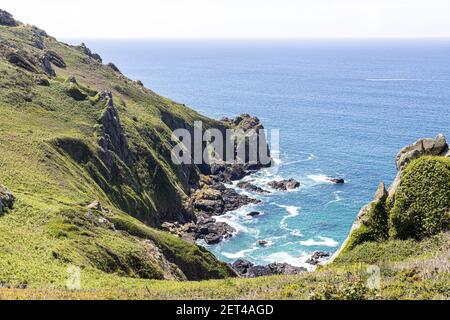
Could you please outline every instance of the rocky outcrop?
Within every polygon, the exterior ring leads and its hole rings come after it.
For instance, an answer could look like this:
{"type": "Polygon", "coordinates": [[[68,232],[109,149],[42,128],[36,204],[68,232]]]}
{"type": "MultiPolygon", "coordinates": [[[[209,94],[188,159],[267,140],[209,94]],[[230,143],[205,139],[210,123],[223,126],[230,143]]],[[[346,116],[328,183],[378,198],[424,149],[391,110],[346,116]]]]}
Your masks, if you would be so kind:
{"type": "Polygon", "coordinates": [[[259,200],[251,198],[245,195],[239,194],[233,189],[225,187],[222,183],[215,181],[209,181],[208,184],[203,184],[203,187],[195,192],[192,197],[194,208],[203,213],[211,215],[221,215],[227,212],[235,210],[243,206],[251,204],[256,204],[260,202],[259,200]]]}
{"type": "Polygon", "coordinates": [[[0,9],[0,25],[13,27],[19,25],[19,22],[15,20],[11,14],[5,11],[0,9]]]}
{"type": "Polygon", "coordinates": [[[46,55],[44,55],[40,57],[40,59],[41,67],[46,74],[51,77],[55,77],[56,75],[56,73],[53,68],[50,61],[46,55]]]}
{"type": "Polygon", "coordinates": [[[24,51],[15,50],[6,54],[6,58],[8,62],[18,67],[26,70],[30,72],[36,73],[38,72],[36,68],[36,63],[32,57],[31,57],[24,51]]]}
{"type": "Polygon", "coordinates": [[[258,240],[257,242],[259,246],[263,247],[267,247],[270,243],[269,241],[265,240],[258,240]]]}
{"type": "Polygon", "coordinates": [[[45,40],[48,36],[46,32],[45,31],[34,26],[32,26],[31,29],[31,35],[28,43],[32,46],[42,51],[45,47],[45,40]]]}
{"type": "Polygon", "coordinates": [[[102,63],[102,59],[100,55],[96,53],[94,53],[84,44],[86,43],[82,43],[79,47],[82,52],[94,60],[100,63],[102,63]]]}
{"type": "Polygon", "coordinates": [[[1,185],[0,185],[0,215],[4,214],[7,210],[13,209],[14,204],[16,200],[14,196],[5,186],[1,185]]]}
{"type": "Polygon", "coordinates": [[[261,213],[256,211],[252,211],[252,212],[247,213],[247,216],[252,217],[256,217],[260,215],[261,213]]]}
{"type": "Polygon", "coordinates": [[[269,187],[270,187],[277,190],[281,190],[285,191],[299,188],[300,187],[300,183],[294,179],[287,179],[289,180],[276,181],[272,181],[268,183],[269,187]]]}
{"type": "MultiPolygon", "coordinates": [[[[99,139],[98,140],[99,145],[105,154],[112,152],[116,154],[125,164],[130,165],[132,160],[132,156],[128,146],[128,143],[123,130],[117,110],[114,105],[112,95],[110,91],[105,91],[100,94],[100,101],[105,103],[106,108],[100,120],[101,125],[102,125],[99,139]]],[[[106,157],[110,165],[114,158],[110,155],[106,157]]]]}
{"type": "Polygon", "coordinates": [[[233,234],[236,230],[227,224],[223,222],[215,222],[205,225],[199,225],[199,231],[198,238],[201,239],[203,238],[206,243],[210,245],[212,244],[216,244],[220,242],[224,239],[231,238],[233,234]]]}
{"type": "MultiPolygon", "coordinates": [[[[246,152],[244,159],[236,159],[236,163],[239,165],[245,164],[244,170],[258,170],[265,167],[270,167],[272,164],[272,160],[270,154],[270,150],[266,138],[263,125],[257,117],[253,117],[247,114],[242,114],[234,119],[226,118],[221,119],[222,122],[228,126],[236,130],[236,134],[240,130],[246,138],[241,140],[237,145],[238,148],[245,148],[246,152]],[[257,151],[266,151],[266,153],[260,152],[256,155],[256,159],[251,159],[248,153],[250,140],[251,142],[256,144],[257,151]]],[[[239,158],[239,154],[235,154],[237,158],[239,158]]],[[[243,179],[241,178],[243,177],[235,179],[236,180],[243,179]]],[[[228,165],[232,165],[230,162],[228,165]]]]}
{"type": "Polygon", "coordinates": [[[230,266],[236,271],[236,273],[242,277],[253,278],[265,276],[280,275],[296,275],[307,271],[307,269],[302,267],[295,267],[285,263],[274,263],[264,266],[255,265],[249,261],[243,259],[239,259],[230,266]]]}
{"type": "Polygon", "coordinates": [[[445,137],[443,134],[439,134],[435,139],[425,138],[427,139],[421,139],[417,141],[413,144],[402,149],[398,154],[396,160],[397,169],[400,171],[411,161],[422,156],[427,155],[440,155],[445,156],[448,150],[448,145],[445,137]]]}
{"type": "Polygon", "coordinates": [[[242,194],[237,193],[234,189],[228,188],[223,185],[224,184],[219,183],[215,183],[211,188],[220,191],[224,204],[224,209],[223,213],[236,210],[244,206],[251,204],[257,204],[261,202],[260,200],[252,198],[242,194]]]}
{"type": "Polygon", "coordinates": [[[48,86],[46,87],[50,86],[50,82],[46,78],[38,76],[38,77],[35,78],[35,83],[40,86],[48,86]]]}
{"type": "Polygon", "coordinates": [[[330,253],[319,251],[317,251],[312,254],[312,256],[305,262],[307,263],[315,266],[322,262],[326,259],[330,257],[330,253]]]}
{"type": "Polygon", "coordinates": [[[116,72],[120,74],[122,74],[118,67],[113,63],[109,63],[106,65],[116,72]]]}
{"type": "Polygon", "coordinates": [[[341,178],[327,178],[327,182],[328,181],[335,184],[344,184],[345,182],[345,180],[341,178]]]}
{"type": "Polygon", "coordinates": [[[60,55],[53,51],[49,50],[48,49],[45,53],[45,57],[53,64],[57,67],[60,68],[66,68],[66,64],[64,60],[60,55]]]}
{"type": "Polygon", "coordinates": [[[222,192],[214,188],[209,187],[205,187],[196,191],[193,196],[193,202],[194,208],[202,212],[213,215],[219,215],[224,213],[224,201],[222,196],[222,192]]]}
{"type": "Polygon", "coordinates": [[[260,121],[257,117],[253,117],[248,114],[242,114],[233,119],[227,118],[226,117],[221,119],[222,122],[225,122],[231,124],[235,126],[238,126],[244,130],[248,130],[252,129],[256,130],[262,128],[262,125],[260,121]]]}
{"type": "Polygon", "coordinates": [[[238,187],[247,191],[248,191],[261,194],[269,194],[270,192],[252,184],[252,183],[248,181],[238,182],[237,187],[238,187]]]}
{"type": "Polygon", "coordinates": [[[93,210],[98,211],[104,214],[111,214],[112,212],[111,210],[106,207],[102,206],[102,205],[99,200],[95,200],[95,201],[85,207],[89,210],[93,210]]]}
{"type": "Polygon", "coordinates": [[[393,196],[398,187],[400,183],[400,178],[403,170],[409,162],[422,156],[428,155],[432,155],[449,156],[450,151],[445,137],[443,134],[439,134],[435,139],[427,138],[418,140],[415,143],[404,148],[399,152],[396,158],[397,175],[389,189],[389,195],[393,196]]]}
{"type": "Polygon", "coordinates": [[[44,74],[48,76],[52,77],[56,76],[56,72],[54,71],[53,66],[54,65],[60,68],[65,68],[66,65],[62,57],[55,52],[51,51],[40,52],[36,52],[28,51],[20,49],[13,45],[7,42],[0,42],[0,54],[4,55],[4,56],[8,62],[18,67],[33,73],[40,74],[44,74]]]}
{"type": "Polygon", "coordinates": [[[234,181],[240,180],[249,175],[256,172],[256,170],[250,170],[248,165],[234,164],[229,165],[227,164],[211,164],[211,175],[215,176],[216,180],[224,183],[230,183],[234,181]]]}
{"type": "Polygon", "coordinates": [[[194,242],[199,239],[203,239],[209,245],[218,243],[225,239],[227,239],[231,237],[235,231],[232,227],[227,224],[223,222],[217,222],[213,219],[206,217],[197,220],[197,223],[192,222],[184,224],[177,222],[166,222],[162,224],[161,229],[171,233],[185,240],[190,242],[194,242]]]}

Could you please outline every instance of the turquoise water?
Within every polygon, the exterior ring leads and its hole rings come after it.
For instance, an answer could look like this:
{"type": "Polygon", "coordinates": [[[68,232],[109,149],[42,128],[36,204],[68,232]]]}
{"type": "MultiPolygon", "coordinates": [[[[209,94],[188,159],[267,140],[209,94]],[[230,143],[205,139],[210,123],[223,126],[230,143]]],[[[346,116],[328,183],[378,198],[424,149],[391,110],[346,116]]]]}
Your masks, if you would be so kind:
{"type": "Polygon", "coordinates": [[[245,112],[259,117],[267,129],[276,128],[280,130],[281,162],[278,167],[258,173],[253,179],[262,186],[271,179],[293,177],[301,182],[301,188],[293,192],[278,192],[261,198],[262,205],[242,209],[222,217],[238,230],[237,235],[230,240],[208,248],[222,260],[231,262],[239,258],[245,258],[259,264],[264,264],[274,261],[303,265],[307,255],[316,250],[335,251],[345,239],[361,206],[370,201],[380,181],[391,182],[395,175],[395,155],[401,147],[425,136],[435,137],[440,131],[450,135],[450,40],[291,41],[108,41],[95,40],[87,44],[101,54],[106,61],[114,61],[125,74],[144,82],[146,86],[163,95],[188,105],[202,113],[213,117],[232,116],[245,112]],[[330,184],[323,180],[327,177],[344,177],[347,183],[341,186],[330,184]],[[264,214],[255,219],[250,219],[244,214],[251,210],[260,211],[264,214]],[[255,244],[259,240],[270,240],[270,246],[261,248],[255,244]]]}

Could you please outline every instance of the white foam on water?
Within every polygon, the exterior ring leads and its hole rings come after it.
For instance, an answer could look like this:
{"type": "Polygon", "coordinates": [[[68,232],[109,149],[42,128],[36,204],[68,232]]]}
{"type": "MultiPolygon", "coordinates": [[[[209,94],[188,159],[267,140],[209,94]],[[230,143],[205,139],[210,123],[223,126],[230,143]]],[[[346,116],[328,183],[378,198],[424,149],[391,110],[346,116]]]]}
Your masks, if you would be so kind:
{"type": "Polygon", "coordinates": [[[256,248],[252,248],[250,249],[246,249],[239,251],[235,253],[221,252],[222,255],[230,259],[237,259],[246,257],[248,254],[256,250],[256,248]]]}
{"type": "Polygon", "coordinates": [[[282,164],[285,166],[287,166],[300,163],[306,162],[316,159],[316,156],[313,154],[309,154],[309,156],[307,158],[303,159],[301,159],[289,162],[282,164]]]}
{"type": "Polygon", "coordinates": [[[315,174],[313,175],[308,175],[307,177],[315,182],[320,183],[328,183],[332,184],[333,182],[328,179],[332,179],[331,177],[321,174],[315,174]]]}
{"type": "Polygon", "coordinates": [[[286,210],[289,214],[290,215],[285,218],[290,217],[294,217],[299,215],[299,209],[301,208],[294,206],[278,205],[280,207],[286,209],[286,210]]]}
{"type": "Polygon", "coordinates": [[[336,191],[334,192],[333,193],[333,194],[335,198],[334,200],[329,201],[326,205],[333,203],[337,203],[342,201],[343,200],[341,196],[339,195],[343,192],[341,191],[336,191]]]}
{"type": "Polygon", "coordinates": [[[286,209],[286,210],[288,213],[288,215],[284,216],[280,222],[280,227],[285,230],[290,232],[294,231],[293,230],[289,228],[287,223],[286,220],[297,216],[300,214],[299,211],[299,207],[294,206],[278,205],[280,207],[286,209]]]}
{"type": "Polygon", "coordinates": [[[335,201],[338,202],[342,201],[342,197],[339,195],[343,192],[341,191],[337,191],[333,192],[333,193],[335,197],[335,201]]]}
{"type": "Polygon", "coordinates": [[[302,237],[303,235],[300,230],[296,229],[295,229],[291,231],[290,234],[295,237],[302,237]]]}
{"type": "Polygon", "coordinates": [[[310,239],[298,242],[304,246],[321,246],[332,247],[336,247],[340,244],[338,242],[331,238],[324,237],[320,236],[316,237],[321,240],[318,241],[313,239],[310,239]]]}
{"type": "Polygon", "coordinates": [[[274,263],[272,262],[281,263],[286,263],[293,266],[298,267],[305,267],[306,269],[310,271],[314,270],[314,266],[312,266],[306,263],[306,261],[310,256],[311,255],[305,252],[301,253],[299,256],[294,256],[286,252],[282,251],[280,252],[273,253],[264,258],[264,260],[268,263],[274,263]]]}
{"type": "MultiPolygon", "coordinates": [[[[223,222],[227,224],[236,230],[234,235],[241,233],[245,233],[253,235],[254,237],[258,237],[260,233],[259,229],[250,228],[244,225],[243,222],[238,215],[230,213],[220,216],[218,216],[214,217],[215,221],[218,222],[223,222]]],[[[244,219],[246,218],[241,217],[244,219]]]]}

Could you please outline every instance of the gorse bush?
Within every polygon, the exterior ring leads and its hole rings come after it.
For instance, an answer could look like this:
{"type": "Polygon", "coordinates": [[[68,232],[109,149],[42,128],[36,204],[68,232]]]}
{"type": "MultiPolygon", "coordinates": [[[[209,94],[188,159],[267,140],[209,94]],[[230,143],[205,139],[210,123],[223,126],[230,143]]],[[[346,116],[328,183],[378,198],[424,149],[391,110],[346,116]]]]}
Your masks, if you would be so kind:
{"type": "Polygon", "coordinates": [[[449,225],[450,199],[450,159],[442,157],[422,157],[410,163],[402,175],[400,186],[396,192],[395,196],[389,216],[389,233],[391,237],[402,239],[411,238],[420,239],[440,232],[448,229],[449,225]]]}

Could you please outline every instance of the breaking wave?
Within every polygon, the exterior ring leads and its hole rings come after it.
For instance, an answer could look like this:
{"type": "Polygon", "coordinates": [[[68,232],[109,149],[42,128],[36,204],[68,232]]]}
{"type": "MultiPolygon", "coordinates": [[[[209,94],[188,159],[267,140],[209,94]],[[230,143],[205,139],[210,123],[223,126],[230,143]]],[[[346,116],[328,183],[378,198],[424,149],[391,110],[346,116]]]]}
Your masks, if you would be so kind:
{"type": "Polygon", "coordinates": [[[337,241],[331,238],[324,237],[320,236],[316,237],[321,240],[318,241],[313,239],[310,239],[298,242],[304,246],[321,246],[332,247],[336,247],[340,244],[337,241]]]}

